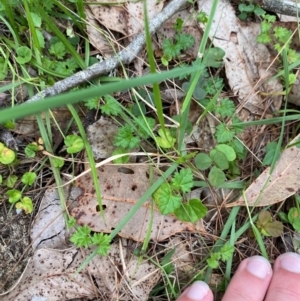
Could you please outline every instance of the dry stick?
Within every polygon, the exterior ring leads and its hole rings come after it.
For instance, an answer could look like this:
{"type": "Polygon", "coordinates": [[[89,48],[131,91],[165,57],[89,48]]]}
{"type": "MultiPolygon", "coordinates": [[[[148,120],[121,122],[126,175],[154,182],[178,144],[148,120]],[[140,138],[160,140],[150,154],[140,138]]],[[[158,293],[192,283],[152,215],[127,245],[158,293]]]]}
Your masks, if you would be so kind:
{"type": "MultiPolygon", "coordinates": [[[[133,61],[134,59],[142,49],[145,44],[145,33],[141,31],[136,37],[127,47],[118,53],[113,57],[93,65],[82,71],[78,72],[71,76],[56,83],[51,87],[47,88],[34,96],[27,101],[27,103],[41,100],[46,97],[57,95],[63,92],[67,91],[84,83],[100,75],[108,73],[117,67],[121,64],[127,64],[133,61]]],[[[153,34],[161,27],[163,23],[172,17],[188,0],[174,0],[168,4],[156,17],[151,20],[149,25],[150,33],[153,34]]]]}
{"type": "Polygon", "coordinates": [[[292,16],[297,16],[300,11],[300,4],[296,2],[298,1],[292,0],[256,0],[255,2],[259,5],[260,5],[264,8],[270,11],[281,14],[292,16]]]}

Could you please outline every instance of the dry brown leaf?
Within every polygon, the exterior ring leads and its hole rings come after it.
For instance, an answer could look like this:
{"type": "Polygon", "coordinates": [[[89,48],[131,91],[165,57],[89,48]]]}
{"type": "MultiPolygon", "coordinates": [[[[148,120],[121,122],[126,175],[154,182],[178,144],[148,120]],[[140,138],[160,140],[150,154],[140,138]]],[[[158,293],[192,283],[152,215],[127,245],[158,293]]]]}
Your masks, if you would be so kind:
{"type": "Polygon", "coordinates": [[[117,1],[111,0],[105,1],[109,4],[107,5],[103,5],[104,1],[99,0],[94,0],[95,3],[99,2],[99,4],[90,4],[88,5],[95,19],[101,24],[105,27],[109,29],[124,34],[122,35],[127,35],[127,18],[126,11],[123,6],[117,5],[111,5],[111,3],[115,4],[116,2],[117,1]]]}
{"type": "MultiPolygon", "coordinates": [[[[259,24],[252,23],[246,26],[242,26],[240,21],[236,16],[234,9],[228,1],[220,0],[216,9],[215,20],[212,25],[209,35],[213,42],[214,46],[222,48],[225,52],[224,62],[226,70],[226,76],[233,92],[238,98],[240,102],[240,118],[247,121],[257,115],[264,115],[268,110],[271,102],[275,110],[280,108],[281,100],[281,96],[273,96],[265,99],[257,92],[261,91],[270,94],[282,91],[282,86],[279,80],[265,81],[275,74],[278,70],[267,69],[271,62],[271,56],[266,46],[256,42],[256,38],[260,31],[259,24]],[[260,79],[263,79],[263,85],[257,84],[260,79]]],[[[212,6],[213,1],[207,0],[198,0],[199,11],[203,11],[209,14],[212,6]]],[[[200,27],[204,27],[203,23],[199,23],[200,27]]]]}
{"type": "MultiPolygon", "coordinates": [[[[144,12],[143,14],[144,8],[144,3],[145,2],[141,1],[135,2],[130,1],[126,2],[125,6],[127,13],[127,32],[129,40],[131,41],[137,33],[139,33],[144,27],[144,12]]],[[[162,9],[164,4],[164,0],[162,1],[152,0],[148,0],[147,3],[148,18],[150,20],[156,16],[162,9]]]]}
{"type": "Polygon", "coordinates": [[[149,293],[157,282],[160,276],[160,272],[153,264],[146,261],[140,263],[138,258],[129,254],[128,249],[114,243],[107,257],[96,256],[83,271],[77,274],[75,273],[86,257],[90,255],[94,250],[89,249],[81,251],[74,249],[61,251],[46,249],[38,249],[35,253],[22,277],[21,281],[15,290],[2,297],[1,301],[22,301],[26,300],[55,301],[67,300],[80,297],[95,298],[101,298],[98,300],[148,300],[149,293]]]}
{"type": "Polygon", "coordinates": [[[112,44],[110,44],[114,42],[109,43],[108,38],[103,34],[102,29],[99,28],[99,24],[95,17],[90,10],[88,6],[85,6],[86,22],[87,34],[89,38],[90,43],[98,50],[104,58],[107,58],[111,56],[115,53],[113,49],[112,44]]]}
{"type": "MultiPolygon", "coordinates": [[[[109,166],[104,166],[98,169],[98,177],[100,180],[100,186],[102,194],[102,200],[104,211],[105,223],[101,218],[92,179],[90,174],[82,176],[77,182],[77,186],[83,190],[84,194],[80,197],[78,206],[72,210],[72,214],[76,219],[78,224],[82,225],[87,224],[93,231],[100,232],[111,232],[150,187],[148,176],[148,167],[141,165],[123,167],[113,165],[109,166]]],[[[151,239],[159,241],[163,240],[176,233],[184,231],[204,231],[202,221],[197,222],[195,225],[177,220],[176,216],[162,216],[156,207],[153,209],[153,221],[151,233],[151,239]]],[[[151,225],[151,204],[149,199],[137,212],[119,233],[120,236],[138,241],[144,241],[148,229],[151,225]]]]}
{"type": "MultiPolygon", "coordinates": [[[[246,200],[242,197],[233,203],[229,204],[231,206],[243,205],[256,206],[265,206],[277,203],[283,201],[290,196],[296,193],[300,186],[300,149],[295,146],[293,146],[285,149],[282,153],[274,168],[273,172],[270,175],[270,168],[267,168],[247,189],[245,193],[246,200]]],[[[291,144],[295,143],[300,137],[300,134],[289,143],[291,144]]]]}

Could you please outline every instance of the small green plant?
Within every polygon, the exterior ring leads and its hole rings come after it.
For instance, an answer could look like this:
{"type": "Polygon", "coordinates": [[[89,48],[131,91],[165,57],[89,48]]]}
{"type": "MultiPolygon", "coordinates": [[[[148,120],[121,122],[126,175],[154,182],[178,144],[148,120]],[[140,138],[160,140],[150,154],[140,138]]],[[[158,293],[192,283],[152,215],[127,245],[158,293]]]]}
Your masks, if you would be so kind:
{"type": "Polygon", "coordinates": [[[93,245],[97,247],[97,253],[103,256],[106,256],[111,247],[110,242],[112,241],[111,240],[110,236],[103,233],[91,233],[91,229],[86,225],[77,228],[75,233],[71,236],[70,241],[75,245],[78,247],[83,247],[87,248],[93,245]]]}
{"type": "Polygon", "coordinates": [[[290,64],[295,62],[299,60],[300,56],[295,49],[290,48],[291,45],[293,32],[290,30],[282,26],[274,26],[274,22],[276,21],[276,16],[265,14],[262,16],[263,20],[261,23],[261,32],[257,38],[257,42],[264,44],[267,44],[273,42],[273,48],[280,53],[284,47],[287,52],[287,59],[290,64]]]}
{"type": "MultiPolygon", "coordinates": [[[[21,181],[24,185],[21,191],[17,189],[11,189],[6,192],[6,194],[8,197],[8,201],[16,207],[17,211],[19,211],[23,210],[27,214],[31,213],[33,210],[33,205],[32,200],[30,197],[24,196],[23,195],[26,188],[31,186],[33,185],[35,181],[37,176],[36,173],[32,172],[27,172],[22,175],[21,181]]],[[[17,180],[17,176],[10,176],[6,181],[6,185],[11,188],[15,186],[17,180]]]]}
{"type": "Polygon", "coordinates": [[[259,213],[257,222],[256,223],[257,228],[261,233],[262,234],[266,236],[276,237],[280,236],[283,232],[283,225],[282,223],[278,221],[274,221],[269,211],[263,211],[259,213]]]}
{"type": "Polygon", "coordinates": [[[81,137],[77,135],[71,134],[73,135],[68,135],[64,140],[65,146],[66,144],[66,149],[69,154],[72,154],[80,152],[84,147],[84,143],[81,137]]]}
{"type": "Polygon", "coordinates": [[[229,260],[232,255],[234,251],[234,247],[231,245],[227,243],[222,246],[222,248],[217,252],[213,252],[215,253],[211,254],[210,258],[207,259],[207,263],[208,265],[211,269],[215,269],[219,267],[220,265],[220,261],[227,262],[225,261],[229,260]]]}
{"type": "Polygon", "coordinates": [[[193,36],[189,34],[186,34],[182,32],[183,26],[183,21],[181,18],[177,18],[175,25],[174,23],[174,28],[177,32],[175,35],[173,39],[165,39],[163,42],[162,47],[163,51],[163,55],[161,59],[163,64],[168,67],[169,62],[173,59],[178,57],[182,52],[192,47],[195,42],[195,40],[193,36]]]}
{"type": "Polygon", "coordinates": [[[249,15],[254,14],[257,16],[261,16],[265,14],[266,12],[258,5],[256,5],[252,3],[248,4],[242,3],[240,3],[238,7],[238,8],[240,12],[241,13],[237,16],[242,20],[246,20],[249,16],[249,15]]]}
{"type": "MultiPolygon", "coordinates": [[[[300,233],[300,208],[298,207],[291,207],[289,210],[288,214],[281,212],[279,214],[280,217],[283,222],[291,224],[293,226],[294,230],[300,233]]],[[[296,196],[296,200],[297,199],[300,197],[296,196]]]]}
{"type": "Polygon", "coordinates": [[[14,161],[16,157],[15,152],[7,147],[2,143],[0,141],[0,163],[6,165],[10,164],[14,161]]]}
{"type": "Polygon", "coordinates": [[[231,126],[225,122],[234,115],[236,108],[234,102],[227,98],[222,99],[214,105],[212,105],[207,102],[202,102],[206,107],[210,106],[209,111],[213,113],[221,122],[216,128],[215,136],[217,143],[215,147],[208,154],[203,152],[198,153],[195,158],[195,166],[201,171],[205,171],[209,169],[208,178],[209,181],[212,186],[218,186],[225,182],[227,177],[233,177],[239,174],[239,169],[237,164],[239,160],[244,158],[246,154],[246,150],[242,143],[235,137],[238,133],[242,132],[244,128],[235,126],[233,122],[239,122],[238,118],[233,117],[231,126]]]}
{"type": "Polygon", "coordinates": [[[189,168],[183,168],[178,172],[176,172],[169,182],[165,182],[153,193],[153,198],[159,209],[162,214],[175,214],[179,220],[190,222],[195,222],[197,221],[206,215],[207,209],[202,203],[200,199],[192,199],[184,203],[184,195],[190,191],[194,184],[192,170],[189,168]]]}

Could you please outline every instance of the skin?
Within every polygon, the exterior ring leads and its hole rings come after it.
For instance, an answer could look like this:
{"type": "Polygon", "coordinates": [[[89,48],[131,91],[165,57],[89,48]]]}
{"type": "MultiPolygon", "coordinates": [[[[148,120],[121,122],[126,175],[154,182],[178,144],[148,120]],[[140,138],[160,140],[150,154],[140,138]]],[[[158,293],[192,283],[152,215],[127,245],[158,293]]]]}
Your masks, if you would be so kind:
{"type": "MultiPolygon", "coordinates": [[[[222,301],[300,301],[300,255],[293,253],[286,253],[279,256],[274,263],[273,269],[268,261],[259,256],[250,257],[241,262],[228,287],[222,301]]],[[[177,301],[213,301],[213,293],[207,286],[205,283],[199,281],[184,291],[177,301]]]]}

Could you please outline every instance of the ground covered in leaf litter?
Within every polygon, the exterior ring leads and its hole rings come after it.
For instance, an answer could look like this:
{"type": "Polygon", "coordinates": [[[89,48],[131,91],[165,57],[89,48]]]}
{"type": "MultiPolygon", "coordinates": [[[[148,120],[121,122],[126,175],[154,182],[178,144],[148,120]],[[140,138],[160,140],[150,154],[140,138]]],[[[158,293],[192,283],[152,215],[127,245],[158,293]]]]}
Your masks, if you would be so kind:
{"type": "MultiPolygon", "coordinates": [[[[105,263],[97,260],[78,276],[77,283],[85,283],[76,287],[70,278],[83,258],[91,253],[68,248],[69,233],[65,230],[57,195],[51,190],[46,193],[33,225],[30,217],[23,214],[8,213],[9,209],[6,203],[2,203],[1,226],[1,251],[8,274],[2,274],[2,279],[9,277],[11,286],[18,277],[27,262],[21,256],[29,258],[31,254],[26,233],[31,229],[31,239],[35,252],[22,280],[11,293],[5,296],[5,300],[22,300],[33,292],[36,296],[41,294],[41,288],[52,290],[51,300],[71,299],[85,296],[85,299],[108,300],[119,298],[125,300],[147,300],[149,293],[161,276],[149,263],[138,264],[132,252],[140,246],[138,242],[143,241],[144,229],[147,225],[145,218],[139,213],[137,220],[132,220],[136,227],[124,231],[123,236],[130,239],[119,239],[110,254],[107,268],[103,268],[105,263]],[[132,284],[146,276],[144,285],[134,290],[132,284]],[[66,283],[64,290],[68,290],[68,294],[62,293],[62,288],[57,288],[56,283],[66,283]],[[138,265],[145,274],[131,273],[131,265],[135,271],[138,265]],[[55,274],[56,278],[54,283],[49,281],[55,274]],[[104,269],[107,279],[102,274],[104,269]],[[20,269],[19,275],[15,268],[20,269]],[[38,275],[37,279],[32,275],[38,275]]],[[[271,117],[270,102],[277,110],[280,106],[280,97],[262,99],[255,91],[260,88],[272,95],[270,91],[278,92],[282,90],[280,82],[272,83],[274,87],[256,85],[263,82],[264,77],[272,75],[264,73],[271,62],[272,57],[267,49],[256,43],[255,38],[258,33],[259,25],[255,23],[240,23],[236,18],[236,12],[226,3],[226,19],[217,14],[216,19],[222,19],[224,26],[213,28],[211,36],[230,37],[230,39],[215,39],[213,44],[226,51],[225,66],[216,70],[212,68],[210,72],[224,75],[228,83],[223,96],[228,96],[236,101],[239,117],[244,121],[251,120],[254,116],[271,117]],[[224,29],[229,23],[231,27],[230,33],[224,29]],[[248,48],[251,54],[247,53],[248,48]]],[[[178,231],[189,230],[191,232],[174,235],[174,229],[168,230],[168,218],[161,217],[162,221],[158,222],[157,229],[163,229],[155,233],[156,239],[162,234],[161,242],[151,244],[150,256],[159,261],[165,252],[176,246],[176,252],[172,259],[176,267],[175,283],[187,283],[203,267],[200,263],[220,234],[229,212],[224,203],[231,199],[236,200],[228,190],[202,188],[192,192],[194,196],[200,197],[210,209],[200,228],[187,229],[185,226],[178,231]],[[202,231],[202,235],[190,233],[202,231]]],[[[119,209],[124,210],[125,206],[131,206],[145,189],[145,181],[140,180],[148,175],[142,172],[145,166],[136,164],[138,155],[125,171],[112,171],[109,166],[99,168],[100,172],[107,172],[102,189],[106,195],[108,214],[112,223],[109,227],[113,229],[118,219],[119,209]],[[117,180],[120,173],[124,186],[116,188],[109,181],[114,176],[117,180]],[[122,195],[127,191],[128,197],[122,195]]],[[[258,160],[263,157],[264,146],[269,142],[277,139],[279,132],[276,127],[259,126],[247,129],[241,138],[251,151],[246,158],[239,166],[242,170],[241,179],[247,179],[250,184],[255,170],[259,174],[263,169],[258,160]]],[[[196,38],[195,47],[181,54],[187,62],[195,59],[201,35],[201,25],[190,19],[192,7],[188,6],[163,26],[156,36],[155,40],[157,61],[160,62],[160,48],[164,39],[174,36],[175,29],[173,25],[179,17],[185,20],[184,30],[192,34],[196,38]]],[[[97,217],[97,205],[89,176],[79,178],[77,183],[85,192],[78,200],[75,195],[72,212],[80,224],[86,223],[100,231],[107,230],[102,228],[97,217]],[[87,221],[82,220],[83,216],[80,205],[89,213],[87,221]]],[[[121,25],[120,29],[114,24],[107,24],[102,16],[111,21],[112,9],[90,11],[103,26],[125,36],[130,36],[129,41],[141,29],[133,24],[141,8],[130,8],[131,3],[124,11],[117,7],[117,19],[121,25]]],[[[217,123],[214,117],[208,115],[198,125],[196,130],[188,142],[190,148],[210,150],[215,143],[214,132],[217,123]]],[[[110,156],[114,148],[111,137],[116,128],[111,120],[101,118],[101,131],[98,126],[97,134],[102,135],[94,144],[90,133],[91,144],[95,147],[95,156],[100,153],[99,160],[110,156]],[[99,140],[106,140],[105,147],[99,146],[99,140]]],[[[162,90],[166,107],[165,113],[171,117],[180,108],[182,97],[180,88],[182,82],[176,82],[173,87],[169,82],[162,90]]],[[[233,262],[233,269],[245,257],[260,253],[255,239],[249,233],[239,239],[236,244],[236,252],[233,262]]],[[[280,238],[265,238],[265,244],[271,260],[284,251],[293,250],[290,231],[288,227],[280,238]]],[[[282,197],[270,200],[270,195],[261,201],[261,206],[279,202],[297,190],[297,184],[289,180],[290,187],[276,181],[285,173],[279,170],[274,177],[274,187],[283,187],[286,193],[278,192],[282,197]]],[[[89,39],[96,49],[100,50],[105,58],[108,54],[101,45],[96,44],[102,39],[89,29],[89,39]]],[[[132,72],[140,75],[146,72],[142,54],[134,64],[132,72]]],[[[41,182],[33,191],[47,186],[51,181],[46,167],[40,174],[41,182]]],[[[16,132],[17,143],[21,146],[24,140],[35,141],[38,137],[16,132]]],[[[193,105],[189,119],[195,123],[201,114],[200,107],[193,105]]],[[[160,287],[156,289],[155,300],[171,300],[162,289],[162,281],[160,287]]],[[[297,157],[287,153],[282,164],[298,165],[297,157]]],[[[208,13],[210,9],[208,1],[198,1],[198,8],[208,13]]],[[[237,225],[242,225],[247,217],[246,211],[242,210],[237,219],[237,225]]],[[[120,94],[119,99],[122,103],[130,102],[130,94],[120,94]]],[[[294,125],[288,125],[286,129],[286,142],[294,125]]],[[[153,16],[162,9],[162,4],[153,7],[153,16]]],[[[215,279],[222,278],[222,272],[213,274],[215,279]]],[[[218,12],[225,10],[221,0],[218,12]]],[[[284,211],[284,207],[274,207],[273,214],[279,208],[284,211]]],[[[296,153],[298,149],[294,148],[288,152],[296,153]]],[[[8,172],[4,170],[0,172],[5,176],[8,172]]],[[[243,205],[241,200],[236,204],[243,205]]],[[[290,171],[289,176],[296,171],[290,171]]],[[[276,194],[272,188],[272,195],[276,194]]],[[[251,194],[248,199],[251,203],[251,194]]]]}

